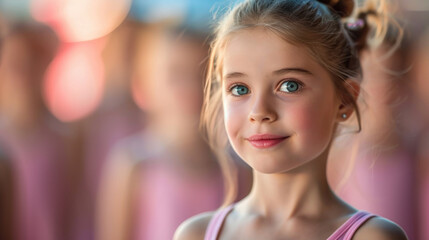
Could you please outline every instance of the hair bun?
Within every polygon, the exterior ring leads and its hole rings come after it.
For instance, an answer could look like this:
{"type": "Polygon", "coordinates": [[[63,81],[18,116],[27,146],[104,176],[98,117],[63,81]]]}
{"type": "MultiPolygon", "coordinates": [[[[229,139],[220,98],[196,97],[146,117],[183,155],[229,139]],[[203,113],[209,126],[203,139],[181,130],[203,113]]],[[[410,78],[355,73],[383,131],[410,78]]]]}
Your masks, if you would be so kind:
{"type": "Polygon", "coordinates": [[[354,8],[354,4],[355,4],[353,0],[318,0],[318,2],[322,3],[329,6],[339,15],[343,18],[348,17],[352,14],[354,8]]]}

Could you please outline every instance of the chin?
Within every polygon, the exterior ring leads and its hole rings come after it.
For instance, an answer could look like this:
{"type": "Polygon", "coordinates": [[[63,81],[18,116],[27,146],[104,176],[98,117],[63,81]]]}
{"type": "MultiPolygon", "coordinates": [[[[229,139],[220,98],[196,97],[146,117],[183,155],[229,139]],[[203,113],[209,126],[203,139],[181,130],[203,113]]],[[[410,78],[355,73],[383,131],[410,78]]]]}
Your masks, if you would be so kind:
{"type": "Polygon", "coordinates": [[[285,173],[302,165],[303,164],[295,161],[286,160],[288,159],[286,158],[282,158],[282,160],[276,159],[271,159],[263,158],[265,159],[252,160],[247,162],[251,167],[254,170],[260,173],[267,174],[274,174],[285,173]]]}

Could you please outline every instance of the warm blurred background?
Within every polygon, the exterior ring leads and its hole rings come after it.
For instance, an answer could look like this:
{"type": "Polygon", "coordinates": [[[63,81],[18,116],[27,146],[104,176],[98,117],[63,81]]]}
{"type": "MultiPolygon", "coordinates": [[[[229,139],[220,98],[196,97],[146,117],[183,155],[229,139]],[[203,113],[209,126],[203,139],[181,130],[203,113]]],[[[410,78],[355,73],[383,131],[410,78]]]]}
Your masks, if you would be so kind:
{"type": "MultiPolygon", "coordinates": [[[[0,0],[0,240],[78,240],[171,239],[175,229],[183,220],[198,213],[216,209],[222,203],[223,193],[222,175],[214,156],[198,132],[205,62],[208,54],[214,15],[220,15],[234,0],[0,0]]],[[[397,15],[405,29],[404,39],[397,51],[386,58],[390,42],[383,43],[384,48],[361,53],[364,74],[360,104],[364,130],[358,134],[345,131],[334,142],[327,173],[332,187],[340,196],[353,205],[391,219],[401,225],[411,239],[429,240],[429,0],[402,0],[397,3],[397,15]]],[[[237,159],[240,187],[238,197],[245,196],[250,184],[249,170],[237,159]]]]}

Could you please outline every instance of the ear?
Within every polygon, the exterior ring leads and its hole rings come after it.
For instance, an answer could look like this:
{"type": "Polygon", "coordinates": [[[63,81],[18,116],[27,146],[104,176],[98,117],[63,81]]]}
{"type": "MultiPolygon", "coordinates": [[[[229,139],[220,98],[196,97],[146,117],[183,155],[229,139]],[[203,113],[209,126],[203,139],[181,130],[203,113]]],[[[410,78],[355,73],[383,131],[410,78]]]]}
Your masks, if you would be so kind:
{"type": "Polygon", "coordinates": [[[337,120],[340,122],[347,120],[352,114],[355,109],[354,108],[354,104],[352,103],[356,102],[360,92],[360,84],[354,80],[348,79],[343,82],[344,86],[343,90],[341,94],[341,103],[338,110],[337,120]]]}

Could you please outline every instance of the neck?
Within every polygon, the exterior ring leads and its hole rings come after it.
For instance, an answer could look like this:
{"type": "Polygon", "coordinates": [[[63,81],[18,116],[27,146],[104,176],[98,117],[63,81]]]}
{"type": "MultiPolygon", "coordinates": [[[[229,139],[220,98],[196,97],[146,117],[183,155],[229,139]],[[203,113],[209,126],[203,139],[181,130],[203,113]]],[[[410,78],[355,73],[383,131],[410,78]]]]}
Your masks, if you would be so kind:
{"type": "Polygon", "coordinates": [[[212,171],[213,169],[217,169],[217,164],[211,152],[209,147],[205,142],[198,130],[198,125],[197,120],[195,123],[179,124],[174,122],[169,124],[165,121],[159,120],[154,122],[152,118],[145,127],[145,132],[154,138],[155,142],[161,144],[165,150],[164,153],[174,160],[173,164],[176,164],[183,168],[194,173],[212,171]]]}
{"type": "Polygon", "coordinates": [[[285,173],[277,174],[265,174],[254,171],[254,178],[252,190],[248,197],[245,201],[248,205],[250,209],[259,215],[269,218],[280,219],[291,218],[299,216],[303,217],[316,216],[321,216],[337,199],[329,187],[326,176],[326,172],[327,150],[322,156],[292,170],[285,173]]]}
{"type": "Polygon", "coordinates": [[[197,148],[202,142],[201,137],[198,130],[198,122],[192,123],[188,122],[184,123],[179,123],[170,118],[171,119],[159,118],[151,118],[147,120],[146,128],[146,132],[153,136],[164,145],[172,150],[177,148],[186,150],[193,149],[197,148]]]}

